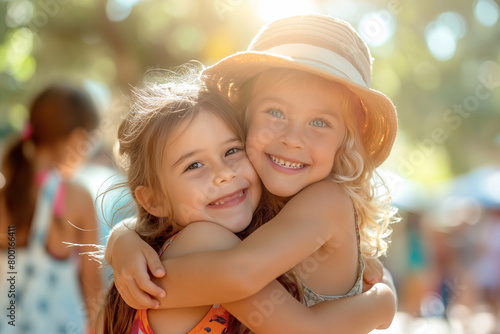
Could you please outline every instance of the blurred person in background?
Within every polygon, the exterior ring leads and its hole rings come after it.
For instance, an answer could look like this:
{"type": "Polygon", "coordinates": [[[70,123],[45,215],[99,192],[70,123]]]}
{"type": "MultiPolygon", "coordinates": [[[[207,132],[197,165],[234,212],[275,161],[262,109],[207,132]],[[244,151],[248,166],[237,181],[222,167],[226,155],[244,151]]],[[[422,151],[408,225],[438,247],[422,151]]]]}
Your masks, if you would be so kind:
{"type": "Polygon", "coordinates": [[[90,97],[83,90],[63,85],[48,87],[34,99],[30,109],[29,122],[21,136],[7,150],[2,160],[1,172],[5,178],[4,187],[0,189],[0,267],[3,274],[12,273],[0,281],[2,319],[0,326],[0,333],[75,333],[92,332],[95,328],[93,324],[93,315],[98,309],[98,297],[102,285],[98,263],[78,254],[87,251],[86,247],[69,247],[65,243],[84,244],[97,244],[98,234],[93,201],[88,191],[70,180],[75,171],[86,159],[92,149],[92,131],[97,128],[99,121],[98,111],[90,97]]]}
{"type": "Polygon", "coordinates": [[[494,316],[496,329],[496,333],[500,333],[500,208],[496,207],[486,209],[485,219],[480,226],[479,235],[477,239],[478,258],[475,264],[475,279],[480,290],[481,296],[485,303],[488,309],[494,316]]]}

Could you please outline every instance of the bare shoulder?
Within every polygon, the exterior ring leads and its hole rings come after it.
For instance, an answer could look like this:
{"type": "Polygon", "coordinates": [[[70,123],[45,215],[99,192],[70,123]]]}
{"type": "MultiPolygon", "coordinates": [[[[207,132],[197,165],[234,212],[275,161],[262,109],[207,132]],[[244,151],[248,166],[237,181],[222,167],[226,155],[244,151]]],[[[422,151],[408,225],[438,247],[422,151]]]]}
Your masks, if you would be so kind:
{"type": "Polygon", "coordinates": [[[295,195],[288,203],[285,207],[294,207],[299,210],[305,207],[321,208],[323,211],[338,214],[345,211],[346,213],[352,211],[352,203],[350,198],[340,185],[333,181],[329,180],[322,180],[308,186],[295,195]]]}
{"type": "Polygon", "coordinates": [[[82,205],[91,205],[93,208],[93,202],[92,197],[88,191],[83,185],[76,183],[72,182],[68,182],[66,185],[66,191],[67,205],[78,207],[82,205]]]}
{"type": "Polygon", "coordinates": [[[234,233],[219,225],[208,222],[196,222],[188,225],[180,232],[164,254],[165,258],[162,255],[162,259],[177,257],[189,254],[208,251],[229,249],[237,245],[241,241],[234,233]]]}
{"type": "Polygon", "coordinates": [[[94,203],[92,197],[88,191],[85,187],[79,184],[71,182],[66,184],[65,206],[67,219],[71,221],[72,220],[77,221],[84,224],[86,226],[80,226],[83,228],[96,227],[94,226],[87,226],[88,224],[95,225],[95,219],[86,219],[89,217],[95,217],[95,212],[94,203]]]}

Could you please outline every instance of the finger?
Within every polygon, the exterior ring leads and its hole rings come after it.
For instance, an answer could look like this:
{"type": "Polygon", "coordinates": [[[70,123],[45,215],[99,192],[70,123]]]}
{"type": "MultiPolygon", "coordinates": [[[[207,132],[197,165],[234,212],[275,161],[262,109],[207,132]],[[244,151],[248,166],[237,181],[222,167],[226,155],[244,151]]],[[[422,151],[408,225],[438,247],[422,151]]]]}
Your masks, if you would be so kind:
{"type": "Polygon", "coordinates": [[[366,282],[373,285],[374,284],[379,281],[382,277],[382,273],[381,272],[379,273],[374,267],[370,265],[367,269],[369,270],[365,270],[363,278],[365,282],[366,282]]]}
{"type": "Polygon", "coordinates": [[[127,285],[120,284],[116,282],[115,281],[115,285],[121,297],[127,305],[131,307],[136,309],[140,309],[140,305],[130,293],[128,288],[127,285]]]}
{"type": "Polygon", "coordinates": [[[165,276],[165,270],[159,256],[158,255],[152,248],[148,248],[143,251],[143,253],[147,263],[147,266],[150,271],[155,277],[160,278],[164,276],[165,276]]]}
{"type": "Polygon", "coordinates": [[[115,283],[116,287],[122,298],[130,307],[138,309],[154,308],[160,303],[153,299],[138,288],[136,283],[132,275],[128,274],[123,274],[120,279],[115,279],[115,283]],[[153,300],[153,302],[149,301],[153,300]],[[140,295],[145,294],[142,296],[140,295]]]}
{"type": "Polygon", "coordinates": [[[155,296],[161,298],[165,297],[166,293],[165,292],[162,288],[158,286],[152,281],[151,280],[149,274],[145,271],[141,270],[136,273],[135,278],[135,282],[137,287],[144,292],[152,296],[155,296]]]}
{"type": "Polygon", "coordinates": [[[362,292],[365,292],[371,289],[373,285],[366,282],[363,282],[362,292]]]}
{"type": "Polygon", "coordinates": [[[383,279],[383,268],[381,264],[379,265],[377,265],[374,271],[374,275],[373,279],[374,283],[379,282],[383,279]]]}
{"type": "Polygon", "coordinates": [[[363,280],[370,285],[372,285],[377,282],[376,277],[377,276],[375,276],[371,273],[366,273],[368,274],[364,275],[363,280]]]}
{"type": "Polygon", "coordinates": [[[383,267],[380,261],[376,260],[369,260],[371,261],[367,261],[365,270],[364,275],[364,280],[369,283],[374,284],[382,279],[383,275],[383,267]]]}
{"type": "Polygon", "coordinates": [[[155,299],[150,295],[145,292],[138,286],[136,282],[134,282],[134,284],[128,287],[130,292],[134,297],[134,298],[138,304],[139,304],[141,309],[149,308],[154,309],[158,309],[160,304],[158,300],[155,299]]]}
{"type": "Polygon", "coordinates": [[[138,287],[135,281],[133,281],[124,286],[124,294],[122,297],[127,304],[132,307],[136,309],[157,309],[159,306],[159,302],[143,291],[138,287]]]}

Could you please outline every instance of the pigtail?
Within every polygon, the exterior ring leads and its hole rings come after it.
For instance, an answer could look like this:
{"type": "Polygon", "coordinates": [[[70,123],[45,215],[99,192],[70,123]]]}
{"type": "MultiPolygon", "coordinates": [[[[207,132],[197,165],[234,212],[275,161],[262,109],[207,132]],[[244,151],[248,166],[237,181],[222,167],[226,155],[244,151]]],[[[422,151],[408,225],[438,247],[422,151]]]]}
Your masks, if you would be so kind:
{"type": "Polygon", "coordinates": [[[15,224],[18,231],[24,231],[29,229],[34,212],[36,198],[33,187],[34,175],[33,159],[34,147],[31,141],[18,140],[8,151],[4,158],[3,168],[7,181],[1,193],[5,200],[7,210],[12,224],[15,224]]]}
{"type": "Polygon", "coordinates": [[[5,202],[10,224],[15,224],[18,232],[23,235],[29,230],[34,213],[36,198],[36,191],[34,162],[37,150],[42,146],[49,147],[55,144],[58,140],[66,138],[74,130],[80,128],[86,131],[92,131],[98,126],[99,118],[98,112],[90,96],[79,89],[63,85],[56,85],[47,88],[36,97],[30,107],[30,114],[28,126],[22,135],[7,152],[3,159],[2,170],[5,174],[6,184],[0,192],[0,196],[5,202]]]}

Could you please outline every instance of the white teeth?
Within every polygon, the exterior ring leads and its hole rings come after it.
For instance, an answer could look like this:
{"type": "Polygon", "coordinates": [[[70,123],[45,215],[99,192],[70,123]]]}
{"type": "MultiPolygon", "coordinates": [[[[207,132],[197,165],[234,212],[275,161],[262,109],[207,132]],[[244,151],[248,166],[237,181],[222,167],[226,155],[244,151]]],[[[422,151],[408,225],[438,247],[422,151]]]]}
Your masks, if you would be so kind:
{"type": "MultiPolygon", "coordinates": [[[[212,205],[216,205],[215,206],[224,204],[227,202],[221,201],[220,202],[216,202],[212,205]]],[[[245,191],[241,191],[239,195],[238,194],[238,198],[243,196],[244,192],[245,191]]]]}
{"type": "Polygon", "coordinates": [[[296,169],[299,169],[304,168],[305,165],[303,164],[298,163],[294,162],[286,161],[280,158],[277,158],[271,155],[270,156],[272,161],[275,163],[284,167],[296,169]]]}

